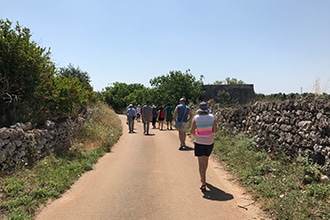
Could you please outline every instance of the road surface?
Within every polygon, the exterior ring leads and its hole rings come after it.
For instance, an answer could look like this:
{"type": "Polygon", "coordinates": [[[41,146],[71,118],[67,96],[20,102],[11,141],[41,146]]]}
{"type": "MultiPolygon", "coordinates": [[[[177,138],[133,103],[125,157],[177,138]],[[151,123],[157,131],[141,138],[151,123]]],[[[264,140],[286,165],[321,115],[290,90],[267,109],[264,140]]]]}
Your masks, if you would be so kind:
{"type": "Polygon", "coordinates": [[[101,158],[92,171],[86,172],[60,199],[50,202],[37,214],[36,219],[41,220],[108,220],[112,219],[127,220],[133,219],[142,220],[197,220],[201,219],[216,220],[230,220],[267,219],[251,198],[219,164],[211,159],[207,173],[208,191],[203,193],[199,190],[200,184],[197,161],[193,153],[193,144],[190,140],[186,143],[191,149],[179,151],[179,143],[177,131],[152,129],[149,136],[143,135],[142,123],[135,123],[136,133],[129,134],[125,121],[125,116],[120,115],[123,127],[123,134],[117,144],[112,148],[112,152],[101,158]]]}

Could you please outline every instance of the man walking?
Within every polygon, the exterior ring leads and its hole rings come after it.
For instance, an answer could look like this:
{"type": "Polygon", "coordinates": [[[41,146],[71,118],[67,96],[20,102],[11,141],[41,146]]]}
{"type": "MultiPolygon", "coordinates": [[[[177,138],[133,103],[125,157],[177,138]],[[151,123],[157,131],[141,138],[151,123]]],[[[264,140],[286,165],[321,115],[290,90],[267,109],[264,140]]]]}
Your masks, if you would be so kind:
{"type": "Polygon", "coordinates": [[[142,108],[141,110],[142,120],[144,127],[144,133],[145,135],[149,135],[149,128],[150,122],[152,118],[152,109],[149,104],[149,101],[146,101],[146,103],[142,108]]]}
{"type": "Polygon", "coordinates": [[[134,133],[134,120],[136,117],[136,110],[134,109],[132,104],[131,103],[128,107],[128,108],[126,112],[128,125],[129,129],[129,133],[134,133]]]}
{"type": "Polygon", "coordinates": [[[179,150],[183,150],[186,146],[185,144],[186,136],[186,129],[187,123],[192,117],[192,113],[190,109],[185,103],[185,99],[183,98],[182,97],[179,101],[179,103],[176,107],[174,111],[173,117],[175,120],[175,122],[181,124],[181,126],[177,128],[179,134],[180,146],[179,150]]]}
{"type": "Polygon", "coordinates": [[[173,108],[170,104],[169,102],[164,109],[166,113],[166,118],[167,130],[172,130],[173,113],[173,108]]]}

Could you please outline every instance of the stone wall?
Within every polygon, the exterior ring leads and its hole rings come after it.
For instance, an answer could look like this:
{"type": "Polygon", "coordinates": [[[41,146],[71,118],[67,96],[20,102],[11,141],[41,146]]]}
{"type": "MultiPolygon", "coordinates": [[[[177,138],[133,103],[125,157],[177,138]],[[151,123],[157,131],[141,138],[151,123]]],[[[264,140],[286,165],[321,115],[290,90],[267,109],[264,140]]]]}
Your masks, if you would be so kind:
{"type": "Polygon", "coordinates": [[[292,101],[274,102],[270,102],[266,103],[258,102],[251,106],[247,106],[235,108],[219,108],[217,105],[213,106],[212,111],[217,118],[218,122],[218,128],[230,130],[234,133],[243,133],[254,140],[259,148],[265,149],[269,151],[273,151],[275,147],[283,151],[292,156],[296,156],[300,154],[307,154],[318,163],[323,166],[323,170],[326,175],[330,177],[330,101],[325,100],[305,101],[292,101]]]}
{"type": "Polygon", "coordinates": [[[202,98],[205,100],[214,99],[217,95],[219,91],[224,91],[229,93],[231,100],[236,101],[241,104],[245,104],[250,102],[254,100],[255,96],[254,88],[253,84],[243,84],[241,85],[203,85],[203,88],[205,92],[205,96],[202,98]]]}
{"type": "Polygon", "coordinates": [[[70,147],[77,130],[82,123],[89,118],[96,109],[88,109],[75,120],[71,120],[70,118],[55,121],[48,121],[41,127],[37,129],[32,129],[31,123],[21,124],[23,123],[18,123],[8,128],[6,127],[0,128],[0,173],[12,173],[18,167],[32,165],[37,161],[43,158],[51,152],[58,149],[60,150],[70,147]]]}
{"type": "Polygon", "coordinates": [[[75,125],[70,119],[57,123],[49,121],[46,122],[44,128],[32,129],[30,123],[24,124],[19,123],[8,128],[4,127],[0,129],[0,168],[2,172],[8,173],[12,173],[17,167],[31,165],[36,161],[42,158],[58,147],[64,148],[71,146],[71,141],[74,135],[75,125]]]}

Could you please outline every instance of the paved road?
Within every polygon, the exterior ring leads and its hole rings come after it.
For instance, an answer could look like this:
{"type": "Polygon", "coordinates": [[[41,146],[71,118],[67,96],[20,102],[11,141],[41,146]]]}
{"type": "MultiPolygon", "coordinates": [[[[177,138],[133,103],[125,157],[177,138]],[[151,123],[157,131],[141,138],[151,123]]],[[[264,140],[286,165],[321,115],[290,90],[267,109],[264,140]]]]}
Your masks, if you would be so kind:
{"type": "MultiPolygon", "coordinates": [[[[161,220],[181,220],[185,219],[194,220],[202,219],[215,220],[221,219],[226,220],[267,219],[262,217],[262,213],[245,192],[243,188],[238,187],[231,178],[217,162],[210,161],[207,177],[209,190],[203,194],[199,189],[200,185],[197,161],[193,154],[193,150],[178,151],[179,141],[176,131],[152,129],[149,136],[143,135],[142,123],[136,123],[136,133],[128,134],[124,116],[120,116],[125,132],[111,152],[100,159],[93,170],[84,174],[63,197],[47,205],[38,215],[35,219],[50,220],[107,220],[112,219],[127,220],[131,219],[148,220],[154,219],[161,220]]],[[[187,142],[189,147],[193,147],[192,142],[187,142]]]]}

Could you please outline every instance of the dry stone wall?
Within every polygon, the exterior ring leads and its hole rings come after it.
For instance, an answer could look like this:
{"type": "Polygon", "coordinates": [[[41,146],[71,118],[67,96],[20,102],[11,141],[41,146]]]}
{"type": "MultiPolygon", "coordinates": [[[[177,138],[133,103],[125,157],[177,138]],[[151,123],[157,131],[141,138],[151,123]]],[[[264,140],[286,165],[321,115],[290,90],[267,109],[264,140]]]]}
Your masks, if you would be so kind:
{"type": "Polygon", "coordinates": [[[212,107],[212,111],[217,118],[218,122],[218,128],[226,129],[236,133],[243,133],[254,140],[258,147],[271,151],[276,147],[292,156],[296,156],[300,154],[308,155],[316,162],[323,166],[323,172],[330,177],[330,100],[325,100],[303,101],[290,100],[281,102],[258,102],[251,106],[247,106],[235,108],[220,108],[216,105],[212,107]]]}
{"type": "Polygon", "coordinates": [[[23,124],[19,123],[8,128],[0,128],[0,167],[2,172],[11,173],[19,166],[33,165],[31,164],[47,155],[53,150],[60,147],[63,148],[71,146],[71,141],[74,135],[75,127],[75,123],[69,119],[56,123],[48,120],[43,128],[35,129],[31,129],[31,123],[23,124]]]}
{"type": "Polygon", "coordinates": [[[81,116],[74,120],[68,118],[55,121],[46,121],[44,125],[37,129],[32,129],[31,123],[21,124],[23,123],[18,123],[8,128],[6,127],[0,128],[0,173],[12,173],[18,167],[32,165],[37,161],[43,158],[51,152],[55,150],[61,150],[70,147],[77,130],[97,109],[87,109],[81,116]]]}

